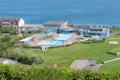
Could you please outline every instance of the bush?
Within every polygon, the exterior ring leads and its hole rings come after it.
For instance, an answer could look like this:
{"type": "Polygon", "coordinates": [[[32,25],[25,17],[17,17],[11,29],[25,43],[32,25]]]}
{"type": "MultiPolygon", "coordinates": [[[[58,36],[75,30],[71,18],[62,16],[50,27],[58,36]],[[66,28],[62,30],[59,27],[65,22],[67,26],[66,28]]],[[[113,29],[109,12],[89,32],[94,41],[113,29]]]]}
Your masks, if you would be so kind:
{"type": "Polygon", "coordinates": [[[104,43],[105,42],[105,38],[101,39],[103,40],[91,40],[93,44],[94,43],[104,43]]]}
{"type": "Polygon", "coordinates": [[[9,55],[8,58],[15,60],[16,60],[21,63],[30,65],[35,64],[40,64],[44,61],[43,60],[39,55],[35,55],[34,53],[34,55],[32,54],[28,55],[30,54],[17,53],[13,53],[9,55]]]}
{"type": "Polygon", "coordinates": [[[35,64],[39,64],[43,62],[43,59],[39,56],[41,55],[35,54],[33,54],[25,53],[22,48],[18,47],[16,48],[14,48],[12,52],[8,54],[8,58],[13,59],[11,60],[15,60],[21,63],[30,65],[35,64]]]}
{"type": "Polygon", "coordinates": [[[6,35],[3,37],[2,37],[0,41],[3,42],[9,42],[11,38],[10,36],[6,35]]]}
{"type": "Polygon", "coordinates": [[[34,66],[35,67],[24,67],[20,68],[19,66],[5,65],[0,65],[0,79],[3,80],[119,80],[120,78],[120,72],[113,72],[115,73],[111,72],[112,73],[108,72],[98,72],[94,71],[82,70],[78,70],[64,69],[48,68],[38,68],[34,66]]]}
{"type": "Polygon", "coordinates": [[[41,49],[41,46],[31,46],[23,44],[23,46],[22,44],[23,48],[32,49],[41,49]]]}
{"type": "Polygon", "coordinates": [[[10,35],[14,35],[18,34],[18,30],[10,26],[4,26],[3,28],[2,26],[1,32],[4,33],[10,33],[10,35]]]}
{"type": "Polygon", "coordinates": [[[86,34],[86,35],[83,36],[85,37],[91,37],[91,35],[90,34],[86,34]]]}
{"type": "Polygon", "coordinates": [[[25,55],[21,54],[21,56],[20,54],[17,60],[18,62],[22,62],[21,63],[30,65],[35,64],[39,64],[43,62],[43,61],[40,56],[36,55],[38,56],[33,55],[35,56],[31,55],[33,56],[29,55],[27,55],[23,54],[25,55]]]}
{"type": "Polygon", "coordinates": [[[89,40],[87,41],[81,42],[87,44],[91,44],[93,42],[89,40]]]}

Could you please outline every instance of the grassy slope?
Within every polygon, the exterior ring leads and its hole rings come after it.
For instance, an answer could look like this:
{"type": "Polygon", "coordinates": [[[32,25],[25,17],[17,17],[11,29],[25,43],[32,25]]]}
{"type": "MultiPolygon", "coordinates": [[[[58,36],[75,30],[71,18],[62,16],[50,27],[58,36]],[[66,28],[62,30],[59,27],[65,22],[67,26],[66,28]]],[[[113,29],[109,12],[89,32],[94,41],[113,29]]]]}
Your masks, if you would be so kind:
{"type": "MultiPolygon", "coordinates": [[[[105,43],[101,43],[87,44],[80,44],[76,43],[67,47],[61,47],[49,49],[47,50],[49,51],[43,52],[40,50],[30,50],[26,49],[25,52],[26,50],[29,54],[32,53],[40,54],[43,59],[44,59],[44,63],[36,66],[41,67],[47,67],[52,65],[56,63],[61,67],[64,68],[69,68],[69,67],[74,60],[77,59],[84,59],[93,58],[97,60],[97,63],[100,63],[101,61],[108,60],[113,58],[120,57],[120,55],[118,56],[107,54],[105,53],[108,51],[114,50],[116,51],[120,50],[120,45],[119,45],[120,43],[120,41],[118,38],[117,42],[118,40],[119,44],[117,45],[111,45],[107,43],[110,43],[108,42],[112,40],[108,39],[105,43]]],[[[114,65],[114,62],[113,65],[111,65],[110,64],[111,68],[107,67],[109,68],[106,67],[109,66],[109,64],[106,64],[104,68],[104,66],[99,69],[102,71],[106,70],[108,71],[112,71],[116,70],[115,71],[119,70],[119,68],[112,68],[115,66],[115,67],[119,67],[120,65],[119,62],[115,63],[117,65],[114,65]]],[[[120,37],[120,36],[111,35],[110,38],[116,38],[120,37]]]]}
{"type": "Polygon", "coordinates": [[[110,28],[110,31],[115,32],[120,32],[120,28],[110,28]]]}
{"type": "Polygon", "coordinates": [[[118,61],[116,61],[108,63],[102,66],[99,70],[100,71],[112,71],[112,72],[116,71],[120,71],[120,60],[118,61]]]}
{"type": "MultiPolygon", "coordinates": [[[[61,67],[65,67],[68,68],[72,62],[76,59],[84,59],[93,58],[97,60],[97,63],[101,63],[99,62],[110,59],[117,57],[119,56],[109,55],[111,54],[106,54],[106,52],[112,49],[116,49],[114,48],[119,49],[117,47],[119,46],[117,45],[109,45],[106,41],[105,45],[104,43],[90,44],[74,44],[67,47],[62,47],[58,48],[48,49],[48,51],[44,52],[43,52],[40,50],[31,50],[31,52],[38,54],[40,54],[43,59],[44,59],[44,63],[39,66],[46,66],[46,67],[51,65],[55,63],[59,64],[61,67]]],[[[27,49],[26,51],[28,51],[27,49]]]]}
{"type": "MultiPolygon", "coordinates": [[[[62,47],[50,49],[47,50],[49,51],[43,52],[40,50],[25,49],[25,51],[29,54],[31,53],[40,54],[43,59],[44,59],[44,63],[36,66],[41,67],[47,67],[53,65],[55,63],[59,64],[61,66],[59,67],[69,68],[70,64],[76,59],[84,59],[93,58],[97,60],[97,63],[100,63],[101,61],[111,59],[116,57],[120,57],[120,54],[119,56],[109,55],[111,54],[106,54],[107,51],[116,50],[114,51],[119,50],[120,50],[119,45],[111,45],[107,43],[111,40],[109,38],[105,43],[101,43],[89,44],[74,44],[67,47],[62,47]]],[[[115,67],[117,67],[120,66],[119,62],[114,62],[112,63],[107,64],[99,69],[102,71],[107,70],[115,71],[114,70],[116,71],[120,69],[115,67]],[[110,66],[112,67],[109,68],[109,66],[110,66]],[[114,65],[115,64],[117,65],[114,65]],[[108,69],[107,67],[108,66],[108,69]],[[114,67],[116,68],[113,68],[114,67]]],[[[120,39],[120,36],[116,35],[112,35],[109,37],[113,38],[117,38],[119,37],[120,39]]],[[[120,45],[120,40],[117,40],[119,43],[120,45]]],[[[1,35],[0,35],[1,38],[3,36],[1,35]]]]}

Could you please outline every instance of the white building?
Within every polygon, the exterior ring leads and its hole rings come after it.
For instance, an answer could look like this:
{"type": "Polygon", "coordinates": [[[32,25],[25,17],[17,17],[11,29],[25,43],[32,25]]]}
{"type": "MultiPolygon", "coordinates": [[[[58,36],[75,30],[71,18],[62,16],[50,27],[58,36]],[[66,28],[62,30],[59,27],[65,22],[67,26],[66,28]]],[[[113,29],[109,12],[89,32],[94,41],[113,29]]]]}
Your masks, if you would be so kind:
{"type": "Polygon", "coordinates": [[[24,22],[23,18],[8,18],[0,17],[0,27],[12,26],[13,27],[19,29],[19,27],[25,24],[25,20],[24,22]]]}

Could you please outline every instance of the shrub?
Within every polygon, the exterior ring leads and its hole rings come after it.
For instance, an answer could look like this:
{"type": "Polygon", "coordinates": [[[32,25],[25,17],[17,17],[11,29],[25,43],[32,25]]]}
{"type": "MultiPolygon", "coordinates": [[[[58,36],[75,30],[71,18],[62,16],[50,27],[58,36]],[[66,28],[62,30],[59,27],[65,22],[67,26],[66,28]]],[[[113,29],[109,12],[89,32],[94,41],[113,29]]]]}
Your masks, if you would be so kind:
{"type": "Polygon", "coordinates": [[[23,48],[32,49],[41,49],[41,46],[31,46],[23,44],[23,46],[22,44],[23,48]]]}
{"type": "Polygon", "coordinates": [[[85,37],[91,37],[91,35],[90,34],[86,34],[86,35],[83,36],[85,37]]]}
{"type": "Polygon", "coordinates": [[[25,53],[21,47],[17,47],[16,49],[15,47],[11,53],[9,51],[8,58],[15,60],[16,60],[21,63],[30,65],[35,64],[39,64],[43,62],[43,59],[39,56],[41,55],[36,54],[33,54],[25,53]]]}
{"type": "Polygon", "coordinates": [[[14,60],[16,60],[21,63],[30,65],[35,64],[39,64],[43,62],[43,60],[40,56],[40,55],[35,54],[37,55],[34,54],[30,54],[24,53],[25,54],[21,53],[12,53],[7,57],[14,60]]]}
{"type": "Polygon", "coordinates": [[[82,42],[86,44],[91,44],[93,42],[89,40],[87,41],[82,42]]]}
{"type": "Polygon", "coordinates": [[[35,64],[39,64],[43,62],[43,60],[39,55],[35,55],[31,54],[32,55],[27,54],[19,53],[21,54],[17,53],[11,53],[13,54],[9,55],[9,58],[15,60],[16,60],[21,63],[30,65],[35,64]]]}
{"type": "Polygon", "coordinates": [[[103,40],[91,40],[93,44],[94,43],[104,43],[105,42],[105,38],[101,39],[103,40]]]}
{"type": "Polygon", "coordinates": [[[5,65],[0,65],[0,79],[3,80],[119,80],[120,78],[120,72],[98,72],[94,71],[82,70],[78,70],[64,69],[48,68],[38,68],[34,66],[35,67],[24,67],[20,68],[19,66],[5,65]]]}
{"type": "Polygon", "coordinates": [[[11,38],[11,37],[7,35],[1,38],[1,42],[9,42],[11,38]]]}
{"type": "Polygon", "coordinates": [[[18,62],[22,62],[21,63],[30,65],[35,64],[39,64],[43,62],[43,59],[38,55],[30,55],[23,54],[19,55],[19,56],[17,60],[18,62]]]}

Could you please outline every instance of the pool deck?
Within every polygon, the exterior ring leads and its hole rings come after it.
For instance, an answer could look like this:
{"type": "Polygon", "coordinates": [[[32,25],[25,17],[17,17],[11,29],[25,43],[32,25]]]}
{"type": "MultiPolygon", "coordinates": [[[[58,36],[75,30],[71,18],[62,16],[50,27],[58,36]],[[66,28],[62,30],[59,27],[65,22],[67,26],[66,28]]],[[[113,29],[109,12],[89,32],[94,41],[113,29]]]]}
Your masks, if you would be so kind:
{"type": "Polygon", "coordinates": [[[81,37],[75,34],[73,34],[73,36],[71,38],[64,42],[64,45],[69,45],[75,42],[77,42],[77,38],[81,37]]]}
{"type": "MultiPolygon", "coordinates": [[[[41,40],[38,38],[34,38],[34,41],[31,41],[29,45],[30,46],[35,46],[36,44],[42,42],[40,41],[44,41],[45,40],[41,40]]],[[[55,33],[51,33],[49,34],[54,36],[52,37],[54,38],[48,39],[47,40],[51,41],[59,36],[55,33]]],[[[45,36],[46,36],[46,34],[42,34],[45,36]]]]}
{"type": "MultiPolygon", "coordinates": [[[[80,36],[74,33],[75,34],[71,34],[73,35],[61,45],[67,46],[75,42],[77,42],[77,38],[81,37],[80,36]]],[[[35,45],[41,42],[45,40],[40,40],[41,39],[36,37],[30,42],[29,46],[37,46],[35,45]]],[[[59,34],[55,33],[48,33],[51,35],[53,35],[53,38],[49,39],[46,39],[46,40],[51,41],[57,38],[59,34]]],[[[50,46],[41,46],[42,50],[42,51],[46,51],[50,46]]],[[[43,36],[46,36],[47,34],[43,34],[43,36]]],[[[61,46],[60,44],[59,46],[61,46]]]]}

